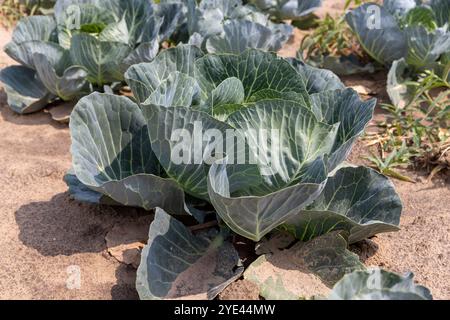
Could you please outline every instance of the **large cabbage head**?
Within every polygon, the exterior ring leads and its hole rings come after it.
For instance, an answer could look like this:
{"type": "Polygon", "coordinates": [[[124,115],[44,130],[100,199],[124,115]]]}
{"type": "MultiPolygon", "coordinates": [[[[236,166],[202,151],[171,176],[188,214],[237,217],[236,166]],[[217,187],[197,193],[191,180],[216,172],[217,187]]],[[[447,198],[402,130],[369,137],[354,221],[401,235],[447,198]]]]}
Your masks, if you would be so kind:
{"type": "Polygon", "coordinates": [[[103,94],[94,94],[82,99],[76,107],[71,119],[72,149],[75,176],[87,187],[119,203],[147,208],[159,206],[173,214],[185,207],[185,195],[211,203],[221,218],[234,231],[253,240],[257,240],[298,213],[319,196],[324,188],[329,175],[347,156],[353,144],[371,118],[375,101],[362,102],[352,89],[346,89],[336,76],[330,72],[309,67],[296,60],[287,61],[271,53],[250,49],[240,54],[204,54],[196,46],[182,45],[159,53],[153,62],[134,65],[126,72],[125,79],[132,88],[137,104],[126,98],[103,94]]]}

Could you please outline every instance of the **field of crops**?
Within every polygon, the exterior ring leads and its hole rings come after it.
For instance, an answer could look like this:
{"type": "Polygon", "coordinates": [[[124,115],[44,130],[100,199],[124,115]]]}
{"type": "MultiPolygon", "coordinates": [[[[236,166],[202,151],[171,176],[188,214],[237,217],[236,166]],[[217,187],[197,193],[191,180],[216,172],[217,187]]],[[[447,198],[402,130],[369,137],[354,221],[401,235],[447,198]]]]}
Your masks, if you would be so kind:
{"type": "Polygon", "coordinates": [[[450,300],[450,1],[444,0],[169,0],[60,0],[54,1],[0,0],[0,239],[0,299],[96,299],[285,300],[415,300],[450,300]]]}

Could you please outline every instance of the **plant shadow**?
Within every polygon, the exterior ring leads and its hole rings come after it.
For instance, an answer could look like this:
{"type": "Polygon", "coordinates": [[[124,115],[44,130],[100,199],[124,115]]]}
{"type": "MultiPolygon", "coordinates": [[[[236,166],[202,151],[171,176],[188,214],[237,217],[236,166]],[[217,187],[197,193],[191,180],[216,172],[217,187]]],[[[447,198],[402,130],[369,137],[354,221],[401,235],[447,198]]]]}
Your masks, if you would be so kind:
{"type": "MultiPolygon", "coordinates": [[[[137,219],[143,215],[148,215],[147,211],[135,208],[115,207],[85,204],[70,199],[68,192],[55,195],[50,201],[33,202],[22,206],[15,213],[15,219],[19,229],[19,239],[25,245],[36,250],[43,256],[55,257],[60,255],[69,256],[84,253],[99,253],[107,259],[114,259],[108,252],[105,237],[115,226],[131,219],[137,219]]],[[[117,266],[115,276],[117,280],[111,290],[112,299],[137,299],[137,294],[134,283],[136,275],[136,271],[133,267],[117,262],[117,266]]],[[[125,239],[123,244],[127,243],[125,239]]]]}

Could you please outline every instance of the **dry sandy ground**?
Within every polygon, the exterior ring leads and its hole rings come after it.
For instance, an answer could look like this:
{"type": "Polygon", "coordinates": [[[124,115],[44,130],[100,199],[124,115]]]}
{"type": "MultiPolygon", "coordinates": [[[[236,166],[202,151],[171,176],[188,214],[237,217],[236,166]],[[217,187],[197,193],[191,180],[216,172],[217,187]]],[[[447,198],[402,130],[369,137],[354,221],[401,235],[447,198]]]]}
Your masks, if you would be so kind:
{"type": "MultiPolygon", "coordinates": [[[[368,266],[378,266],[388,270],[401,273],[414,272],[416,282],[426,286],[430,289],[435,299],[450,299],[450,177],[440,176],[429,182],[426,175],[405,170],[401,172],[414,179],[417,183],[411,183],[393,180],[397,191],[403,203],[403,209],[399,232],[381,234],[354,246],[353,251],[359,253],[362,261],[368,266]]],[[[364,144],[360,141],[350,157],[350,162],[363,165],[365,161],[359,157],[367,153],[364,144]]]]}
{"type": "MultiPolygon", "coordinates": [[[[116,299],[137,298],[134,288],[134,270],[119,263],[106,252],[105,235],[114,225],[125,219],[126,214],[119,214],[112,208],[90,206],[70,201],[62,177],[70,165],[70,137],[67,125],[59,125],[52,121],[47,114],[41,113],[29,116],[20,116],[13,114],[6,105],[5,97],[2,91],[0,98],[0,251],[0,299],[116,299]],[[69,289],[72,279],[76,279],[77,267],[81,272],[81,287],[77,289],[69,289]]],[[[4,30],[0,29],[1,48],[9,36],[4,30]]],[[[0,69],[10,62],[2,53],[0,55],[0,69]]]]}
{"type": "MultiPolygon", "coordinates": [[[[116,226],[143,213],[133,209],[126,210],[85,205],[70,200],[62,177],[70,165],[70,138],[67,126],[57,124],[46,114],[42,113],[26,116],[15,115],[7,108],[4,93],[0,94],[0,299],[133,299],[137,297],[134,287],[135,270],[118,262],[107,253],[105,235],[116,226]],[[77,289],[69,289],[77,267],[81,272],[81,286],[77,289]]],[[[401,222],[401,231],[376,237],[362,244],[356,248],[368,265],[377,265],[398,272],[413,271],[418,281],[430,288],[436,299],[450,299],[450,181],[439,180],[424,184],[425,179],[416,177],[421,181],[415,184],[395,182],[405,207],[401,222]]],[[[360,162],[359,156],[365,149],[361,142],[351,157],[354,162],[360,162]]],[[[9,34],[0,28],[0,48],[8,41],[9,34]]],[[[12,63],[0,52],[0,68],[12,63]]],[[[250,291],[238,297],[243,298],[255,297],[254,292],[250,291]]]]}

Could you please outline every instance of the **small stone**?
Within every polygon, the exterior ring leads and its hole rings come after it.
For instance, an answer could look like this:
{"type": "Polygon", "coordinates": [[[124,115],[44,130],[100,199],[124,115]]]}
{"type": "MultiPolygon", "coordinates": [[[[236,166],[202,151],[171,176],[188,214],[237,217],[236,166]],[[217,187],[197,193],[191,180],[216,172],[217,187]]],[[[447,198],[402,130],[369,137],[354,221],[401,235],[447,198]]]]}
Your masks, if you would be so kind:
{"type": "Polygon", "coordinates": [[[373,95],[377,93],[367,87],[362,85],[356,85],[354,86],[349,87],[353,89],[359,94],[364,95],[373,95]]]}

